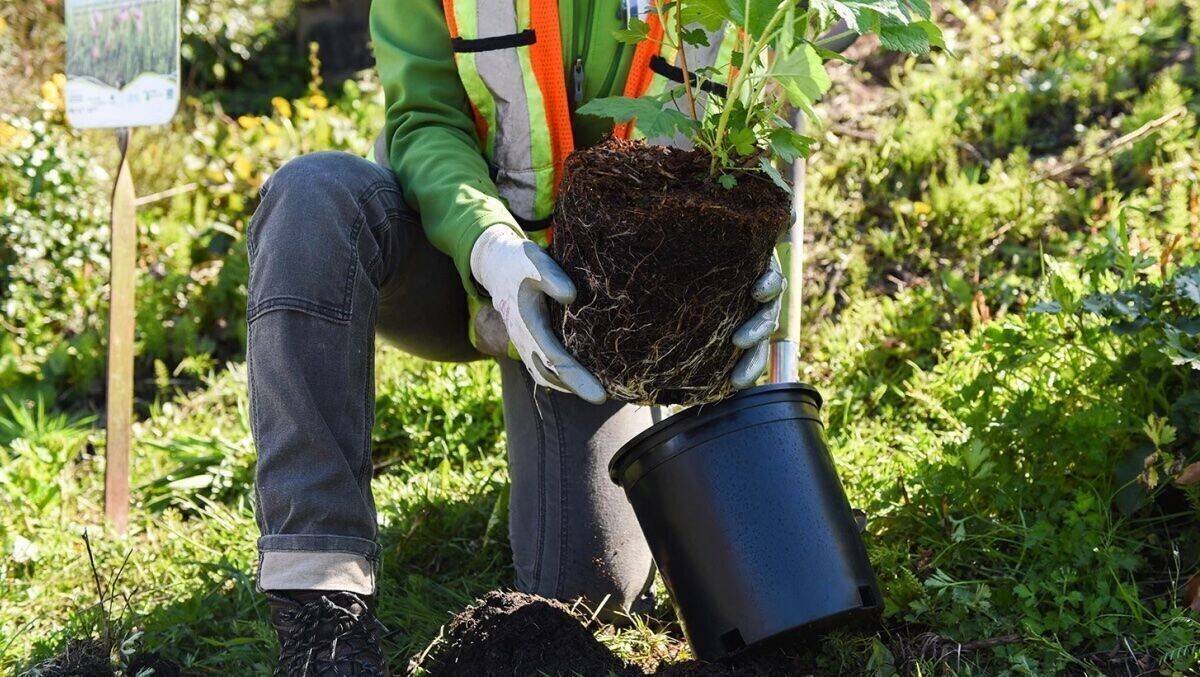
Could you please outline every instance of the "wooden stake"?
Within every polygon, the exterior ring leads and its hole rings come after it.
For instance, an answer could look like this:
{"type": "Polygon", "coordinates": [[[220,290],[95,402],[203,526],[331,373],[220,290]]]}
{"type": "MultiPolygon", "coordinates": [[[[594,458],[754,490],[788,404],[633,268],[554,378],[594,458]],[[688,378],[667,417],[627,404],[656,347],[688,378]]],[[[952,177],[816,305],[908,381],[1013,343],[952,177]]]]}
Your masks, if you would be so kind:
{"type": "Polygon", "coordinates": [[[128,524],[129,502],[129,462],[131,443],[135,309],[136,223],[135,193],[128,161],[131,132],[127,127],[116,131],[121,156],[111,202],[110,306],[107,378],[106,460],[105,483],[105,515],[118,533],[124,534],[128,524]]]}

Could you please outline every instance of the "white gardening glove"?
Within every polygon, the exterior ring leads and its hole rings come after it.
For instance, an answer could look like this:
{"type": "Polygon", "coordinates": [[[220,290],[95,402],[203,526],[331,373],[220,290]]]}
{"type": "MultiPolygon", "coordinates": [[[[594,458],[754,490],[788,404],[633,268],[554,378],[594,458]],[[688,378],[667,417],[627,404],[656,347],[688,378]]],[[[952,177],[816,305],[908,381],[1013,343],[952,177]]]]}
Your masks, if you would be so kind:
{"type": "Polygon", "coordinates": [[[773,254],[767,270],[755,284],[752,290],[753,299],[764,305],[752,317],[734,332],[733,342],[736,347],[745,351],[735,365],[731,377],[733,387],[740,390],[752,386],[765,370],[768,358],[770,337],[778,327],[782,303],[782,295],[787,285],[778,258],[773,254]]]}
{"type": "Polygon", "coordinates": [[[602,404],[608,396],[598,379],[575,360],[552,331],[546,303],[547,296],[564,305],[571,303],[576,295],[576,288],[564,271],[539,247],[504,225],[492,225],[475,242],[470,255],[470,265],[473,276],[491,297],[492,304],[502,318],[509,337],[523,363],[537,384],[577,395],[592,404],[602,404]]]}

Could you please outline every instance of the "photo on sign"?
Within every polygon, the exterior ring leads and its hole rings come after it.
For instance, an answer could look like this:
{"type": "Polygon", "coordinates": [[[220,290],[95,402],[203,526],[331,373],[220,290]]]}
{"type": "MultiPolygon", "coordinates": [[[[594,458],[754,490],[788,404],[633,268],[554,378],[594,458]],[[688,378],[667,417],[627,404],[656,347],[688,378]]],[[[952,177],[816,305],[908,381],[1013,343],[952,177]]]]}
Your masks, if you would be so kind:
{"type": "Polygon", "coordinates": [[[75,127],[127,127],[167,123],[173,115],[179,102],[179,0],[67,0],[65,13],[67,33],[66,65],[67,83],[67,117],[75,127]]]}

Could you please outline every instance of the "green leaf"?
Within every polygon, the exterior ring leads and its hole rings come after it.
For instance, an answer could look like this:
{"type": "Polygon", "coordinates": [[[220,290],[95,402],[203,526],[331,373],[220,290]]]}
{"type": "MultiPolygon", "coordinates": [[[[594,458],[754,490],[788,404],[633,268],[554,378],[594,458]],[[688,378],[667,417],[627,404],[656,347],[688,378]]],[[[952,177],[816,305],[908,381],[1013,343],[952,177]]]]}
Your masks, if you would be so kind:
{"type": "Polygon", "coordinates": [[[1185,269],[1180,271],[1174,276],[1173,287],[1176,296],[1180,299],[1185,299],[1196,305],[1200,305],[1200,266],[1185,269]]]}
{"type": "Polygon", "coordinates": [[[699,28],[688,30],[684,30],[681,35],[682,42],[692,46],[709,46],[708,35],[704,29],[699,28]]]}
{"type": "Polygon", "coordinates": [[[737,180],[732,174],[721,174],[718,178],[718,182],[724,189],[730,190],[737,185],[737,180]]]}
{"type": "Polygon", "coordinates": [[[813,139],[802,135],[789,128],[776,128],[769,133],[769,141],[772,152],[784,162],[791,163],[800,158],[808,157],[813,139]]]}
{"type": "Polygon", "coordinates": [[[932,19],[932,9],[929,0],[900,0],[901,6],[915,13],[923,19],[928,20],[932,19]]]}
{"type": "Polygon", "coordinates": [[[618,42],[635,46],[648,37],[650,29],[649,24],[637,17],[631,18],[627,27],[613,32],[614,37],[618,42]]]}
{"type": "Polygon", "coordinates": [[[897,19],[903,20],[903,15],[899,13],[899,8],[894,0],[811,0],[810,7],[815,10],[822,25],[829,23],[834,16],[843,20],[850,29],[861,34],[872,32],[879,21],[880,14],[895,10],[897,19]]]}
{"type": "Polygon", "coordinates": [[[918,24],[906,24],[890,21],[884,21],[879,28],[878,33],[882,45],[887,49],[919,55],[929,52],[931,46],[930,35],[918,24]]]}
{"type": "Polygon", "coordinates": [[[671,136],[678,132],[689,136],[698,124],[674,108],[664,108],[663,103],[652,98],[606,97],[592,100],[578,109],[579,113],[612,119],[618,122],[627,122],[635,119],[635,126],[648,137],[671,136]]]}
{"type": "Polygon", "coordinates": [[[681,9],[682,16],[684,25],[698,24],[707,30],[717,30],[726,22],[734,22],[733,3],[728,0],[688,0],[681,9]]]}
{"type": "Polygon", "coordinates": [[[792,105],[808,109],[831,87],[831,81],[824,67],[822,59],[811,45],[806,44],[799,49],[792,51],[775,64],[770,74],[782,85],[792,105]]]}
{"type": "Polygon", "coordinates": [[[843,19],[850,29],[861,34],[880,31],[882,26],[889,23],[902,26],[932,20],[931,6],[928,0],[811,0],[810,5],[816,12],[819,20],[823,24],[830,22],[834,16],[843,19]]]}
{"type": "Polygon", "coordinates": [[[742,127],[730,132],[727,138],[730,144],[738,155],[747,156],[754,154],[758,150],[757,143],[757,138],[752,129],[746,127],[742,127]]]}
{"type": "Polygon", "coordinates": [[[735,16],[734,22],[746,30],[752,37],[757,38],[763,34],[770,20],[780,5],[779,0],[747,0],[750,12],[749,17],[743,17],[745,9],[742,3],[734,2],[736,8],[734,12],[735,16]]]}
{"type": "Polygon", "coordinates": [[[912,24],[919,27],[925,32],[930,44],[934,47],[944,50],[948,50],[941,30],[937,25],[930,21],[923,21],[912,24]]]}
{"type": "Polygon", "coordinates": [[[761,157],[759,163],[760,168],[771,178],[773,182],[788,194],[792,195],[792,188],[767,157],[761,157]]]}
{"type": "Polygon", "coordinates": [[[851,59],[840,53],[839,53],[816,44],[813,46],[817,53],[823,60],[828,61],[832,60],[846,63],[850,65],[857,65],[857,60],[851,59]]]}

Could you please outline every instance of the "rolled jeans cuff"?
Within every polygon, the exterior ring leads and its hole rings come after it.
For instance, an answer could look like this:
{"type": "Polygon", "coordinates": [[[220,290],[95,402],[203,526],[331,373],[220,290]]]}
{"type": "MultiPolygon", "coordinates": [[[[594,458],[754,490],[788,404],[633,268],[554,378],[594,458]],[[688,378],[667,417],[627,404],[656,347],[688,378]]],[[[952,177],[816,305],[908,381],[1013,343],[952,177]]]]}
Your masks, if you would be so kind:
{"type": "Polygon", "coordinates": [[[376,592],[380,546],[375,542],[357,537],[328,535],[268,535],[260,538],[258,542],[259,553],[258,586],[260,590],[277,590],[281,589],[343,591],[372,596],[376,592]]]}

